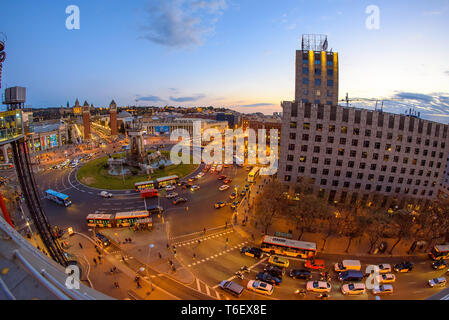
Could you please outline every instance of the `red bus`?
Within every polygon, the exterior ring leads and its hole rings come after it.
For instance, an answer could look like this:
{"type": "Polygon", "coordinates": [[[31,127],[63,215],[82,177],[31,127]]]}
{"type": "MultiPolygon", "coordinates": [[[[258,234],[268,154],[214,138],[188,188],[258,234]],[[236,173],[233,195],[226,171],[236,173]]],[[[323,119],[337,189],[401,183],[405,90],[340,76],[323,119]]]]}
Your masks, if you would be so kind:
{"type": "Polygon", "coordinates": [[[155,189],[144,189],[140,190],[140,191],[142,199],[156,197],[158,197],[158,191],[155,189]]]}

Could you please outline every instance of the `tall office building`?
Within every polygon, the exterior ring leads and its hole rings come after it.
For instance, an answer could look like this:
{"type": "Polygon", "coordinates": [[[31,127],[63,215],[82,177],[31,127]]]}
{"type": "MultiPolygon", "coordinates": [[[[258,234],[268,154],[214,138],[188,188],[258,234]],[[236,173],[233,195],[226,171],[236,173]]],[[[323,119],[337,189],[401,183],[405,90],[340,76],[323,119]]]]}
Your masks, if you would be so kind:
{"type": "Polygon", "coordinates": [[[410,198],[414,201],[423,199],[430,200],[436,197],[443,178],[449,151],[448,125],[421,119],[413,114],[395,114],[374,110],[361,109],[331,105],[318,105],[300,102],[283,102],[283,118],[278,178],[289,185],[291,193],[297,193],[297,184],[305,177],[312,178],[321,195],[331,202],[352,203],[359,201],[366,203],[372,202],[384,206],[396,199],[410,198]]]}
{"type": "Polygon", "coordinates": [[[301,50],[296,50],[296,64],[295,87],[295,100],[307,103],[334,105],[338,105],[339,75],[339,64],[337,52],[328,51],[328,43],[327,36],[323,35],[313,35],[303,35],[302,38],[301,50]]]}

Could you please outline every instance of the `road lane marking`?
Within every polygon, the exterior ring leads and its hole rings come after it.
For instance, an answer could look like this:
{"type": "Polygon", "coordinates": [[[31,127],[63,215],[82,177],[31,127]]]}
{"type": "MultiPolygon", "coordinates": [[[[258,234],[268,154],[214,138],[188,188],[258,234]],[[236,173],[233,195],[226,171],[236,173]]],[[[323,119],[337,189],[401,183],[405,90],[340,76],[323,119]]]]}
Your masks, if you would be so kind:
{"type": "Polygon", "coordinates": [[[201,292],[201,288],[200,283],[198,278],[196,278],[197,288],[198,291],[201,292]]]}

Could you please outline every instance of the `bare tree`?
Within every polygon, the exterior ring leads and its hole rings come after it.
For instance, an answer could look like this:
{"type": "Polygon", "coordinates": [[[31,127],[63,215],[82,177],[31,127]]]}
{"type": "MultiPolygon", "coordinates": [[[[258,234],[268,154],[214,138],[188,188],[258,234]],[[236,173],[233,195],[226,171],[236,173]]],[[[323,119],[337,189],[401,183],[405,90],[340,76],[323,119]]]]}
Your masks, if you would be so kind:
{"type": "Polygon", "coordinates": [[[392,222],[395,228],[395,235],[397,239],[396,243],[392,247],[389,253],[392,254],[395,247],[401,242],[403,238],[410,236],[414,223],[414,219],[413,215],[411,211],[407,209],[404,209],[396,211],[392,214],[392,222]]]}
{"type": "Polygon", "coordinates": [[[296,228],[300,230],[300,234],[297,240],[301,240],[301,239],[305,231],[315,231],[313,227],[316,226],[316,220],[328,209],[327,205],[324,201],[313,194],[302,194],[299,200],[294,202],[293,206],[289,207],[289,216],[294,223],[296,224],[296,228]]]}
{"type": "Polygon", "coordinates": [[[374,209],[375,210],[366,210],[364,218],[365,220],[363,230],[365,234],[368,238],[369,244],[370,245],[368,253],[371,253],[374,247],[378,242],[382,238],[385,236],[386,230],[390,224],[391,216],[386,212],[382,210],[378,210],[374,209]]]}
{"type": "Polygon", "coordinates": [[[286,197],[284,193],[285,186],[281,183],[277,181],[272,181],[264,187],[255,200],[254,204],[256,220],[261,224],[264,229],[265,234],[267,234],[269,228],[272,224],[275,217],[287,212],[287,201],[286,197]]]}

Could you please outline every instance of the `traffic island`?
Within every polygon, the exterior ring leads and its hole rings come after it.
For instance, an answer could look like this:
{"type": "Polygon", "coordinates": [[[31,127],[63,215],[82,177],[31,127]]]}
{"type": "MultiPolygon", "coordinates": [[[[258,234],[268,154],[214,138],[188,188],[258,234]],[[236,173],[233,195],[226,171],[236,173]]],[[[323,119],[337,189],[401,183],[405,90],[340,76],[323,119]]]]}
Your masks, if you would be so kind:
{"type": "MultiPolygon", "coordinates": [[[[76,177],[79,182],[89,187],[104,190],[127,190],[134,189],[135,183],[144,181],[153,180],[163,177],[172,176],[177,176],[181,179],[189,175],[197,169],[198,165],[190,164],[168,165],[169,166],[162,165],[154,169],[152,173],[139,173],[139,170],[135,168],[125,166],[121,175],[114,174],[110,174],[111,170],[108,164],[109,157],[103,157],[91,161],[87,163],[78,170],[76,177]]],[[[120,159],[120,157],[115,155],[116,159],[120,159]]]]}

